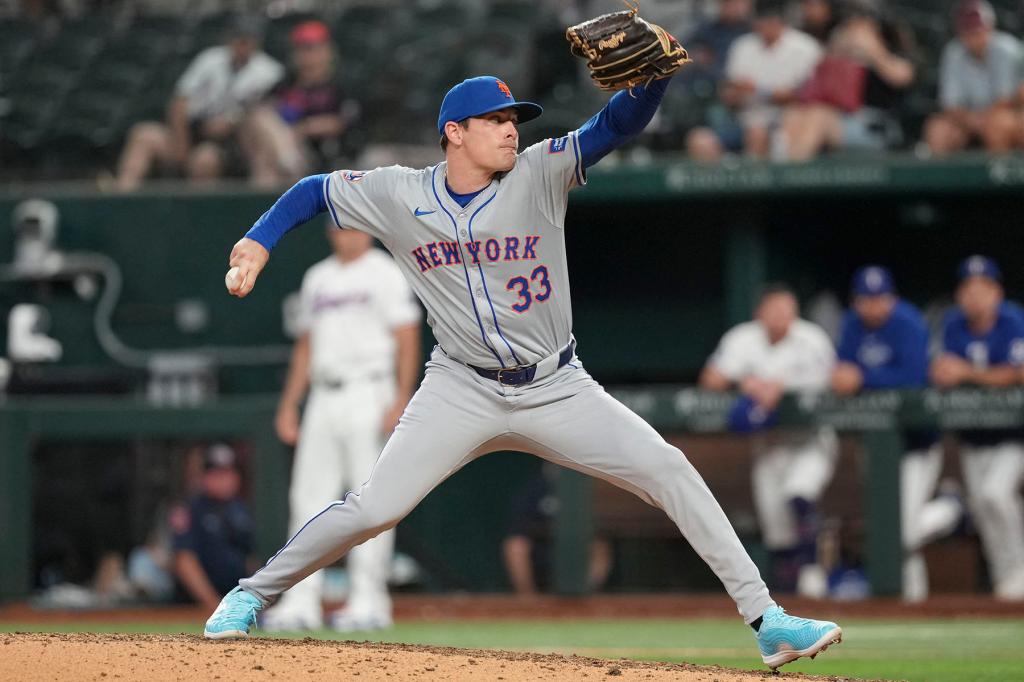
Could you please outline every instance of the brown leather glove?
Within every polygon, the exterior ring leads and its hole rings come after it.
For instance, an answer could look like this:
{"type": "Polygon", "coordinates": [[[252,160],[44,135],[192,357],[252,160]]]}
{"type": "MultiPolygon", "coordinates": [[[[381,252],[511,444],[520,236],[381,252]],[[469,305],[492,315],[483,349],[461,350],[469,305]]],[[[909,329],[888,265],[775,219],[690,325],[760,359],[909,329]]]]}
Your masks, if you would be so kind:
{"type": "Polygon", "coordinates": [[[568,28],[566,34],[573,55],[586,59],[592,80],[603,90],[614,91],[638,85],[645,85],[654,80],[670,77],[690,60],[686,51],[675,38],[661,27],[641,19],[635,9],[605,14],[568,28]]]}

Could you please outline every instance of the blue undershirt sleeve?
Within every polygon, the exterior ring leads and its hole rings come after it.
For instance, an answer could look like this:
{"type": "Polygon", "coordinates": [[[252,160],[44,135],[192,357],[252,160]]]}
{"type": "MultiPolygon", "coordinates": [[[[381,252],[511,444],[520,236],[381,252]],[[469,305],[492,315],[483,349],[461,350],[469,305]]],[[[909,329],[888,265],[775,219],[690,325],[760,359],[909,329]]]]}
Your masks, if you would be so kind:
{"type": "Polygon", "coordinates": [[[259,218],[245,236],[256,241],[270,251],[287,232],[328,209],[323,188],[327,175],[321,174],[306,177],[299,181],[277,200],[272,207],[259,218]]]}
{"type": "Polygon", "coordinates": [[[670,79],[655,80],[646,87],[638,86],[616,93],[602,109],[578,129],[577,137],[584,167],[590,167],[614,149],[628,141],[644,130],[653,117],[661,101],[670,79]]]}

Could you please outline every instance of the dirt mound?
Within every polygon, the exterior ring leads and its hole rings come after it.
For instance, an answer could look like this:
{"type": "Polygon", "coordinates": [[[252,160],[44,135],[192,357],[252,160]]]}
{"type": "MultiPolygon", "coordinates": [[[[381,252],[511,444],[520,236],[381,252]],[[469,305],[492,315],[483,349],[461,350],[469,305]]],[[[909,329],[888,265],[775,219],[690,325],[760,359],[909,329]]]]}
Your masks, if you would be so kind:
{"type": "MultiPolygon", "coordinates": [[[[44,680],[146,680],[150,682],[191,679],[231,681],[344,679],[375,680],[608,680],[661,680],[713,682],[741,682],[781,678],[767,673],[746,672],[714,667],[641,662],[622,659],[614,661],[571,656],[390,644],[262,638],[214,642],[192,635],[12,633],[0,636],[0,679],[25,681],[44,680]]],[[[788,673],[786,679],[840,680],[788,673]]]]}

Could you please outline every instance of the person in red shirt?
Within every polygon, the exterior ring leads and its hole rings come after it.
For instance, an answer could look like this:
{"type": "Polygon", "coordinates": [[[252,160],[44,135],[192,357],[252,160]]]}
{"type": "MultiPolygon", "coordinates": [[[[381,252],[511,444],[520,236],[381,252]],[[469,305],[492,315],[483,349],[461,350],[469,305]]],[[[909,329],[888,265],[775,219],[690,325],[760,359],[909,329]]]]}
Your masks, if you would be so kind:
{"type": "Polygon", "coordinates": [[[297,25],[289,35],[292,48],[290,73],[266,103],[252,111],[246,123],[243,139],[243,148],[249,161],[251,182],[262,187],[271,187],[294,182],[338,155],[339,140],[355,116],[357,104],[346,100],[338,80],[337,58],[328,27],[320,21],[310,20],[297,25]]]}

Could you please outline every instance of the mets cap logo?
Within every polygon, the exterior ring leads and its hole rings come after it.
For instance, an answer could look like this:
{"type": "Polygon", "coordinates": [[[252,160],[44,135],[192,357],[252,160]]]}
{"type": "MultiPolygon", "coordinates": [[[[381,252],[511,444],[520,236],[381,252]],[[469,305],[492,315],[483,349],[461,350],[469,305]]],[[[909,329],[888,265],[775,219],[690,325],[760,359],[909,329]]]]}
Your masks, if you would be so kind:
{"type": "Polygon", "coordinates": [[[495,79],[499,90],[504,93],[505,97],[509,99],[513,99],[513,97],[509,87],[500,79],[495,79]]]}
{"type": "Polygon", "coordinates": [[[865,281],[869,289],[873,290],[877,290],[881,288],[884,282],[884,276],[880,269],[875,267],[870,267],[865,274],[865,281]]]}

